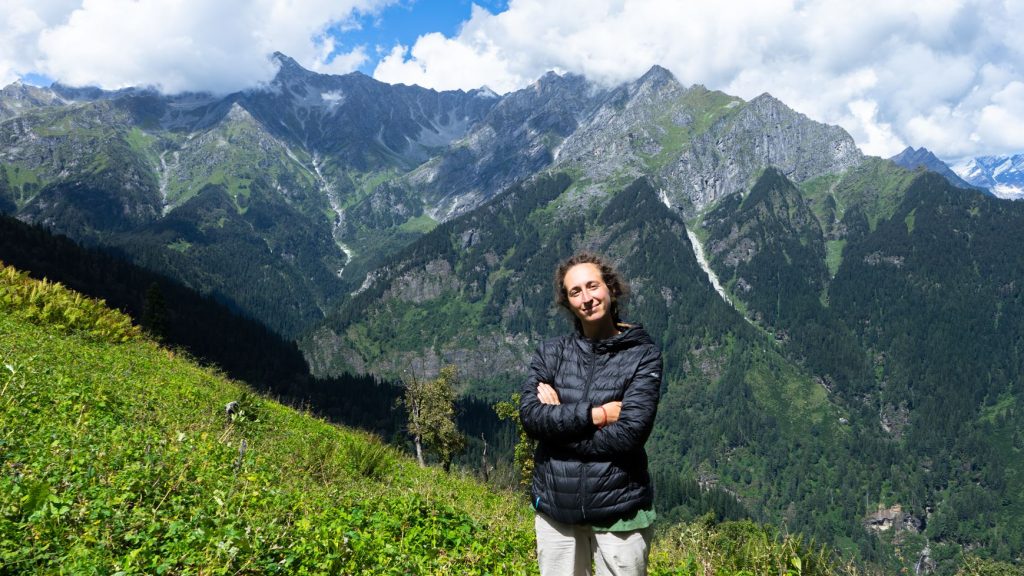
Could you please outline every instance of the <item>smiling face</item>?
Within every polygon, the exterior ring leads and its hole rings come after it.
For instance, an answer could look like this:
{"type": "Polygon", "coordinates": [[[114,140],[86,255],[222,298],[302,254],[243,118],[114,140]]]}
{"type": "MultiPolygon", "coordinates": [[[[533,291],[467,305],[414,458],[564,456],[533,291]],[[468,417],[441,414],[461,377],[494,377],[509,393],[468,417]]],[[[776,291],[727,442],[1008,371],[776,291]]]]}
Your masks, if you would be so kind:
{"type": "Polygon", "coordinates": [[[597,265],[590,263],[582,263],[571,267],[566,271],[563,282],[569,310],[580,320],[585,335],[590,338],[603,338],[616,333],[612,312],[614,299],[602,277],[600,269],[597,265]]]}

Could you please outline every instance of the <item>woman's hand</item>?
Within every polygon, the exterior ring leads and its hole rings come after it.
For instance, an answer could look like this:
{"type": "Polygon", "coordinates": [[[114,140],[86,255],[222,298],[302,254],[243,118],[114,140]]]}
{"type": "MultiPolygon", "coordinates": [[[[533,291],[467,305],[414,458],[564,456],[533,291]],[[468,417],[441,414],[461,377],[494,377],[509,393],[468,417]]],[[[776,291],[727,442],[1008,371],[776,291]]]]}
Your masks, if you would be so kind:
{"type": "MultiPolygon", "coordinates": [[[[591,416],[595,425],[602,427],[617,422],[620,416],[622,401],[613,401],[592,409],[591,416]]],[[[539,401],[543,404],[550,405],[559,405],[560,401],[557,393],[551,385],[542,382],[537,385],[537,393],[539,401]]]]}
{"type": "Polygon", "coordinates": [[[537,392],[539,401],[543,404],[552,405],[559,405],[560,401],[557,393],[553,387],[546,383],[540,382],[542,383],[538,383],[537,392]]]}
{"type": "Polygon", "coordinates": [[[613,401],[591,409],[591,418],[596,427],[603,427],[618,421],[620,415],[622,402],[620,401],[613,401]]]}

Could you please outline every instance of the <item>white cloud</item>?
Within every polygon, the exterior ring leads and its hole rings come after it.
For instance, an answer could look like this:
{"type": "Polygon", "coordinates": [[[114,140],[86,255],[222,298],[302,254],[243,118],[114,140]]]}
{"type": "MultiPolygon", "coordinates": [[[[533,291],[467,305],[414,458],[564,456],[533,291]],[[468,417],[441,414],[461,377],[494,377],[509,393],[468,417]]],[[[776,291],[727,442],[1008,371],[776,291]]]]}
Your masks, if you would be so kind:
{"type": "Polygon", "coordinates": [[[490,87],[500,92],[524,87],[548,70],[576,72],[608,85],[636,79],[655,63],[669,68],[684,85],[698,83],[749,99],[767,91],[814,119],[844,126],[867,154],[890,156],[906,145],[925,146],[942,157],[1021,151],[1023,113],[1013,85],[1024,75],[1024,41],[1018,32],[1024,25],[1024,3],[995,0],[861,0],[731,0],[725,3],[643,0],[512,0],[507,10],[495,15],[475,6],[470,18],[451,39],[435,33],[421,36],[412,47],[395,47],[379,64],[373,76],[387,82],[413,83],[440,89],[490,87]]]}
{"type": "Polygon", "coordinates": [[[1005,88],[994,94],[989,105],[982,108],[977,126],[977,133],[978,139],[990,142],[1000,148],[1019,151],[1024,149],[1024,82],[1015,81],[1008,84],[1005,88]]]}
{"type": "Polygon", "coordinates": [[[878,106],[876,102],[868,100],[854,100],[847,105],[850,113],[850,118],[843,117],[839,121],[851,134],[859,144],[862,149],[876,151],[877,154],[887,158],[897,154],[906,148],[906,144],[894,133],[892,125],[878,120],[878,106]]]}
{"type": "Polygon", "coordinates": [[[181,0],[83,0],[39,3],[18,0],[0,10],[0,51],[0,80],[8,80],[34,70],[71,85],[95,85],[110,89],[131,86],[153,86],[170,93],[191,90],[229,92],[270,80],[276,69],[268,58],[274,51],[281,51],[312,70],[331,73],[348,73],[367,61],[364,47],[337,46],[330,30],[354,26],[357,14],[372,13],[397,0],[181,0]]]}
{"type": "Polygon", "coordinates": [[[478,50],[446,38],[442,34],[434,33],[419,37],[409,59],[409,48],[400,45],[395,46],[389,54],[381,60],[373,74],[378,80],[393,83],[415,84],[441,90],[465,88],[465,78],[472,77],[475,83],[473,88],[485,85],[496,91],[504,93],[522,86],[528,79],[519,76],[510,71],[508,63],[492,49],[485,47],[478,50]],[[433,62],[428,69],[424,62],[433,62]]]}
{"type": "Polygon", "coordinates": [[[63,22],[80,0],[38,2],[31,0],[5,0],[0,6],[0,86],[4,86],[37,69],[37,62],[41,56],[38,50],[36,39],[41,31],[63,22]]]}

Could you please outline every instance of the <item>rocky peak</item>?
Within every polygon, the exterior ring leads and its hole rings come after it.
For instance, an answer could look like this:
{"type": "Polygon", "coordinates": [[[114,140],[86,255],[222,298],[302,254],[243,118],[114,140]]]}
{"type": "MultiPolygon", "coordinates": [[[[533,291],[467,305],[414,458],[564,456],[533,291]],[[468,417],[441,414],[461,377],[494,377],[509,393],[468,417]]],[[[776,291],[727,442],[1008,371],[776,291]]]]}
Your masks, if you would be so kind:
{"type": "Polygon", "coordinates": [[[51,85],[51,90],[63,99],[69,101],[93,101],[109,97],[110,92],[106,91],[94,86],[90,87],[73,87],[56,82],[51,85]]]}
{"type": "Polygon", "coordinates": [[[749,101],[746,108],[765,117],[774,119],[779,118],[796,116],[805,120],[809,120],[806,116],[793,110],[780,100],[776,98],[769,93],[765,92],[749,101]]]}
{"type": "Polygon", "coordinates": [[[642,86],[649,86],[655,88],[668,84],[674,84],[678,85],[678,82],[672,73],[667,69],[659,65],[654,65],[642,76],[633,84],[639,87],[642,86]]]}
{"type": "Polygon", "coordinates": [[[586,115],[592,108],[592,86],[583,76],[572,74],[559,75],[554,72],[548,72],[529,87],[509,94],[502,98],[485,118],[485,122],[498,131],[521,131],[524,127],[538,133],[553,132],[561,136],[566,136],[576,129],[579,119],[586,115]]]}
{"type": "MultiPolygon", "coordinates": [[[[549,71],[533,83],[528,89],[533,92],[548,98],[568,92],[575,92],[588,89],[590,84],[583,76],[571,73],[559,74],[553,71],[549,71]]],[[[513,94],[520,94],[527,91],[520,90],[513,94]]]]}
{"type": "Polygon", "coordinates": [[[475,89],[469,91],[468,94],[475,97],[484,98],[500,98],[500,96],[489,87],[485,85],[479,88],[475,89]]]}
{"type": "Polygon", "coordinates": [[[724,196],[745,189],[753,176],[766,166],[778,167],[791,181],[799,182],[824,174],[842,172],[863,162],[863,156],[850,135],[840,127],[818,123],[793,110],[767,92],[748,102],[737,106],[730,103],[726,108],[734,109],[734,113],[727,114],[698,137],[673,168],[670,176],[698,210],[710,205],[724,196]]]}
{"type": "Polygon", "coordinates": [[[270,58],[272,62],[278,65],[278,70],[274,81],[287,81],[307,78],[316,74],[304,68],[294,59],[280,52],[275,52],[270,58]]]}
{"type": "Polygon", "coordinates": [[[968,189],[977,188],[956,174],[951,168],[926,148],[922,147],[918,149],[909,146],[900,153],[890,158],[891,161],[902,167],[912,170],[922,168],[939,174],[956,187],[968,189]]]}
{"type": "Polygon", "coordinates": [[[47,88],[40,88],[17,81],[0,90],[0,120],[11,118],[31,109],[63,104],[62,100],[51,90],[47,88]]]}
{"type": "Polygon", "coordinates": [[[250,113],[237,102],[233,102],[230,107],[226,116],[226,121],[236,123],[241,123],[257,125],[256,121],[250,113]]]}
{"type": "Polygon", "coordinates": [[[659,107],[666,105],[667,101],[675,99],[685,90],[668,69],[656,65],[635,82],[622,86],[627,95],[628,101],[624,107],[655,105],[659,107]]]}

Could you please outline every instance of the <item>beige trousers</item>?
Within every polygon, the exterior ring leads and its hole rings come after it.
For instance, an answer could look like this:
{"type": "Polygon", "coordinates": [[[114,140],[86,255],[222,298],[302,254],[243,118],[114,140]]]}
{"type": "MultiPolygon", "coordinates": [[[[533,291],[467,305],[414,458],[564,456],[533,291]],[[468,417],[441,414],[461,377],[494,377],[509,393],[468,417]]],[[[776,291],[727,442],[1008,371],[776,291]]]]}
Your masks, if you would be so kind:
{"type": "Polygon", "coordinates": [[[653,528],[627,532],[616,532],[594,531],[590,526],[565,524],[557,522],[538,512],[535,517],[538,557],[541,576],[592,576],[592,561],[598,576],[645,576],[653,528]]]}

